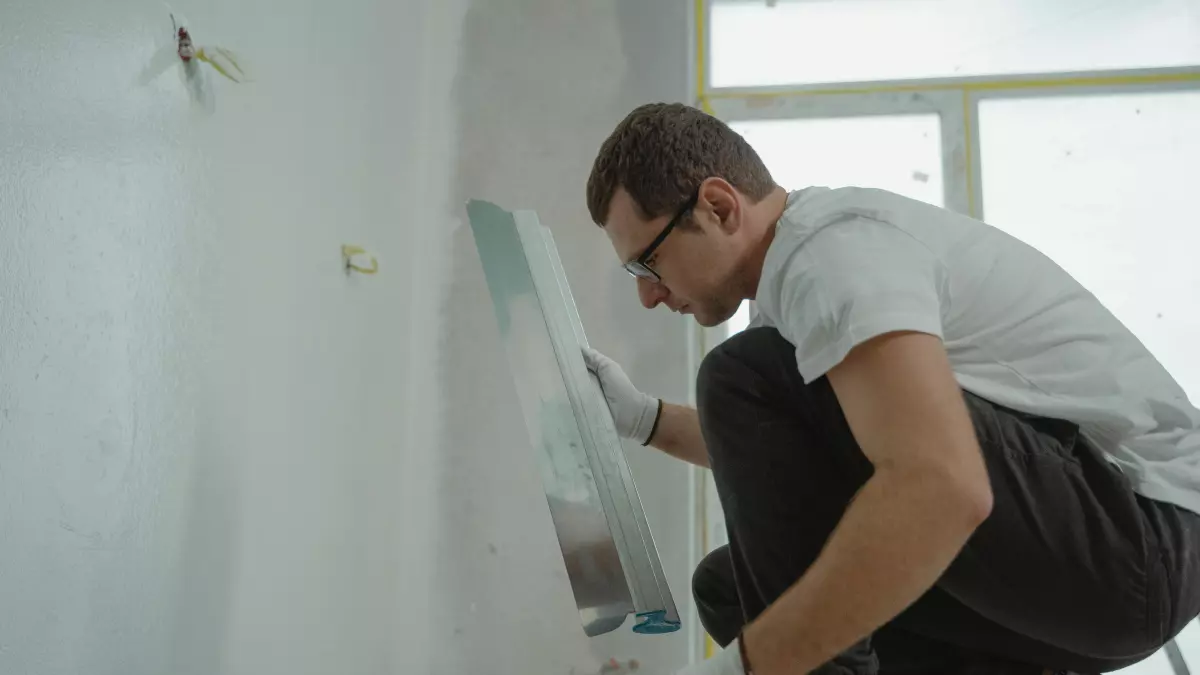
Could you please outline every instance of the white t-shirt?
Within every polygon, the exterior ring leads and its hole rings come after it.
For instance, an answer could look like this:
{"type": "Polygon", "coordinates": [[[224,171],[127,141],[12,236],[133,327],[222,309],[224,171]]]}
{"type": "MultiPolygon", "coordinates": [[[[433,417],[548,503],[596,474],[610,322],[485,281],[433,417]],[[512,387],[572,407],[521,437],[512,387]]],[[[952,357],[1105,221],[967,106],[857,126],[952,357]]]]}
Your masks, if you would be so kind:
{"type": "Polygon", "coordinates": [[[880,334],[900,330],[925,332],[942,338],[960,387],[995,403],[1032,414],[1075,422],[1083,434],[1129,477],[1137,493],[1200,513],[1200,412],[1147,348],[1086,289],[1042,253],[1000,230],[970,218],[882,190],[855,188],[813,188],[791,193],[766,257],[756,299],[759,314],[752,325],[774,325],[796,348],[797,366],[806,383],[820,377],[841,361],[854,346],[880,334]]]}

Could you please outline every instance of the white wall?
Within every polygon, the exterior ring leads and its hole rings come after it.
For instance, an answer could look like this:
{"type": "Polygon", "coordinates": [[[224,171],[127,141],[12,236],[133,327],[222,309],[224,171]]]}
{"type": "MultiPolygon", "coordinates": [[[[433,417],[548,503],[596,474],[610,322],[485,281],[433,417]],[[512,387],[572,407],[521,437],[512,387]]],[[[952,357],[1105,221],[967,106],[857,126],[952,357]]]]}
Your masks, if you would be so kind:
{"type": "MultiPolygon", "coordinates": [[[[651,100],[684,100],[688,85],[688,3],[629,0],[564,4],[555,0],[476,2],[466,15],[460,73],[456,83],[460,135],[456,198],[480,197],[510,208],[533,208],[554,233],[590,343],[624,364],[637,385],[678,402],[687,400],[686,322],[666,312],[648,312],[638,305],[633,280],[621,269],[604,233],[589,221],[584,198],[585,182],[598,147],[619,120],[637,104],[651,100]]],[[[634,636],[628,629],[588,642],[583,638],[561,562],[502,349],[475,246],[467,227],[459,226],[453,241],[454,268],[442,362],[447,377],[446,406],[458,423],[447,428],[441,511],[453,520],[439,588],[453,589],[442,609],[462,633],[458,648],[443,653],[445,672],[511,674],[560,673],[613,656],[640,659],[651,672],[668,672],[688,659],[689,630],[658,637],[634,636]]],[[[690,604],[688,470],[680,463],[635,444],[626,449],[676,602],[685,614],[690,604]]]]}
{"type": "MultiPolygon", "coordinates": [[[[177,2],[200,43],[215,41],[245,55],[257,80],[242,87],[216,80],[216,113],[197,114],[175,72],[142,89],[133,80],[171,28],[163,4],[147,0],[6,0],[0,11],[0,607],[0,673],[550,673],[585,672],[609,655],[641,657],[650,666],[684,661],[688,636],[584,638],[578,626],[526,438],[520,432],[478,262],[460,207],[469,195],[536,210],[554,227],[592,343],[627,364],[639,385],[677,400],[687,397],[683,323],[638,309],[603,237],[585,218],[582,183],[596,146],[624,112],[644,99],[685,98],[687,3],[599,2],[568,10],[552,0],[383,2],[250,1],[177,2]],[[346,278],[338,268],[341,243],[364,244],[381,258],[379,276],[346,278]]],[[[630,457],[676,598],[687,607],[687,471],[640,448],[630,457]]]]}
{"type": "Polygon", "coordinates": [[[427,673],[436,525],[435,449],[439,424],[438,377],[428,357],[436,342],[438,283],[449,267],[444,245],[454,136],[451,95],[462,9],[445,2],[405,7],[382,3],[266,2],[180,3],[199,41],[216,40],[246,55],[259,81],[238,88],[219,81],[214,116],[194,115],[176,72],[145,89],[133,85],[140,69],[172,27],[161,2],[7,0],[0,9],[0,351],[0,673],[427,673]],[[345,278],[339,260],[341,243],[361,243],[378,252],[383,272],[376,278],[345,278]]]}

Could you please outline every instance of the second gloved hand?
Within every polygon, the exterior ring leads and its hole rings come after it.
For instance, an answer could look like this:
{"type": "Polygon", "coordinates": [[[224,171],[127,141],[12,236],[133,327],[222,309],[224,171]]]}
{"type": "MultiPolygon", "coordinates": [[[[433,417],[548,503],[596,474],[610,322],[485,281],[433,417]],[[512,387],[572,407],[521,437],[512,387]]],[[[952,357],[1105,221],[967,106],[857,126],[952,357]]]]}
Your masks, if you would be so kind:
{"type": "Polygon", "coordinates": [[[598,378],[619,435],[645,445],[650,441],[661,409],[661,401],[638,390],[618,364],[603,354],[593,349],[585,347],[583,353],[587,369],[598,378]]]}

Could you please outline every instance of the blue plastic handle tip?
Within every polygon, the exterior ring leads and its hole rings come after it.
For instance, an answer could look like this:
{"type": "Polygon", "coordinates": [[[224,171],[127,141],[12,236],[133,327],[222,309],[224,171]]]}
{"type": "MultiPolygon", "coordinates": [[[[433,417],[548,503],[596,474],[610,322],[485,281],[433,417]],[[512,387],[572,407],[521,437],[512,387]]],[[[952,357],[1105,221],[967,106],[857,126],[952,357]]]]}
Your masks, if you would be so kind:
{"type": "Polygon", "coordinates": [[[679,630],[681,626],[680,621],[667,621],[665,610],[660,610],[636,615],[639,621],[632,627],[635,633],[648,635],[673,633],[679,630]]]}

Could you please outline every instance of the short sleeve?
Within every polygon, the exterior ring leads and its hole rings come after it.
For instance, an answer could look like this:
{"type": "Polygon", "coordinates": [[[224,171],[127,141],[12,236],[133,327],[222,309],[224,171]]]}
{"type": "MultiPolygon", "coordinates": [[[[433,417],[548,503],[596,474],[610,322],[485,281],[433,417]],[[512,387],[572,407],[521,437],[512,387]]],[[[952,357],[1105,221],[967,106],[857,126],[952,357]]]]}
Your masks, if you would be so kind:
{"type": "Polygon", "coordinates": [[[889,223],[858,217],[829,225],[812,235],[786,260],[777,280],[779,329],[795,347],[798,368],[806,383],[819,378],[841,362],[854,347],[881,334],[898,331],[924,332],[942,338],[942,283],[945,278],[942,263],[924,244],[905,231],[889,223]]]}

